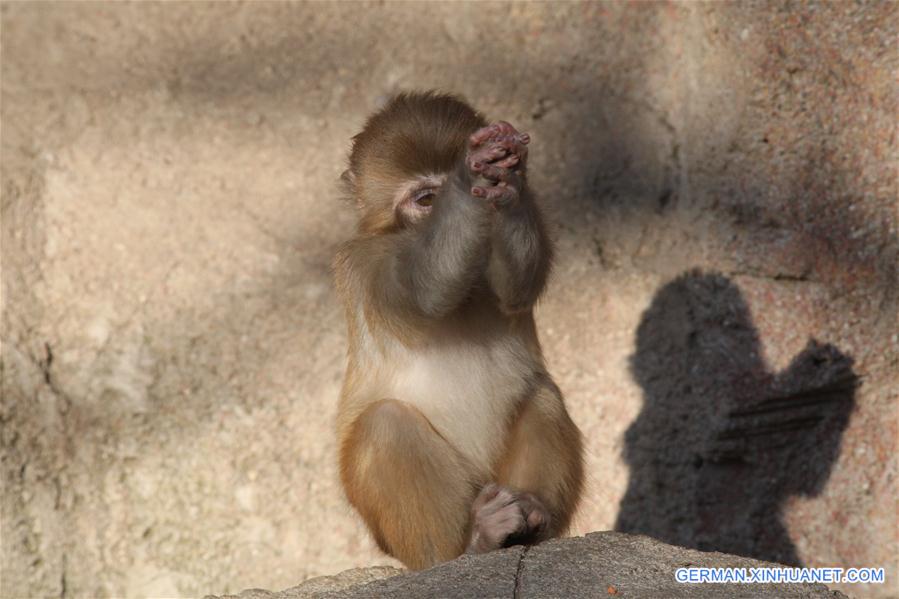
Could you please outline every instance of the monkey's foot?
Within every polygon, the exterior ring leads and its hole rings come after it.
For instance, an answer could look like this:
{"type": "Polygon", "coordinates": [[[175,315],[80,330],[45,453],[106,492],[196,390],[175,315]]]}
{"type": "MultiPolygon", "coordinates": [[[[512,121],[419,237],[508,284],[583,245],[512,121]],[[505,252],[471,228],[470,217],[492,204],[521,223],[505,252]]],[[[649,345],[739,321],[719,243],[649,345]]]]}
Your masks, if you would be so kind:
{"type": "Polygon", "coordinates": [[[521,176],[525,170],[527,154],[527,145],[530,141],[530,136],[525,133],[519,133],[511,124],[501,121],[480,129],[470,136],[466,162],[476,182],[471,191],[474,196],[486,198],[501,204],[508,203],[517,199],[521,186],[521,176]]]}
{"type": "Polygon", "coordinates": [[[549,523],[549,514],[541,502],[533,494],[515,491],[510,488],[491,483],[484,487],[472,505],[472,531],[467,553],[481,553],[518,544],[529,544],[541,540],[549,523]]]}

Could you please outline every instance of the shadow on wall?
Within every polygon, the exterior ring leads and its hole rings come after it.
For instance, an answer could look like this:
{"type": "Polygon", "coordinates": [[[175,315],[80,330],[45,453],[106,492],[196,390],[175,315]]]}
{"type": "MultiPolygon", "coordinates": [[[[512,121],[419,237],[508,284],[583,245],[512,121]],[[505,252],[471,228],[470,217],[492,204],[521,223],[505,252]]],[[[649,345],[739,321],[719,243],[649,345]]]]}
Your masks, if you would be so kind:
{"type": "Polygon", "coordinates": [[[659,290],[637,329],[636,353],[631,357],[631,370],[644,392],[644,408],[625,435],[624,457],[630,468],[630,484],[621,504],[615,530],[643,534],[674,544],[709,551],[720,551],[793,565],[801,564],[780,513],[789,496],[814,496],[820,493],[839,454],[841,437],[853,408],[857,378],[852,369],[852,360],[832,346],[811,341],[783,372],[774,374],[766,370],[757,333],[738,287],[723,276],[693,271],[680,276],[659,290]]]}

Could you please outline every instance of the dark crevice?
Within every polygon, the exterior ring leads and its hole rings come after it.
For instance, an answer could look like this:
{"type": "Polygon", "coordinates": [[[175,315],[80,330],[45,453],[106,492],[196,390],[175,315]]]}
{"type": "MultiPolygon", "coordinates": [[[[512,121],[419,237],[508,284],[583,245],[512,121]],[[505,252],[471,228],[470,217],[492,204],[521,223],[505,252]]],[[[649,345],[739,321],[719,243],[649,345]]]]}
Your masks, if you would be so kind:
{"type": "Polygon", "coordinates": [[[54,510],[61,510],[62,502],[62,486],[59,475],[58,475],[53,478],[53,483],[55,491],[54,510]]]}
{"type": "Polygon", "coordinates": [[[812,284],[820,282],[809,273],[792,274],[781,272],[775,272],[771,273],[758,269],[747,269],[745,270],[730,270],[727,274],[732,277],[745,277],[755,279],[759,279],[770,280],[785,283],[803,283],[812,284]]]}
{"type": "Polygon", "coordinates": [[[60,599],[65,599],[67,596],[67,584],[66,577],[67,563],[67,559],[65,555],[63,555],[62,560],[62,567],[60,577],[60,599]]]}
{"type": "Polygon", "coordinates": [[[53,361],[53,355],[51,347],[48,343],[44,343],[45,351],[45,359],[39,362],[39,363],[44,379],[45,383],[52,387],[52,384],[50,371],[53,361]]]}
{"type": "Polygon", "coordinates": [[[44,382],[57,397],[62,400],[61,411],[64,414],[68,412],[72,404],[70,397],[61,390],[57,385],[52,375],[51,370],[54,360],[54,355],[51,347],[49,343],[44,343],[45,354],[42,360],[33,358],[37,364],[42,374],[44,382]]]}
{"type": "Polygon", "coordinates": [[[531,547],[529,546],[524,546],[519,560],[517,566],[514,584],[513,599],[519,599],[520,595],[521,573],[522,575],[525,558],[531,547]]]}
{"type": "Polygon", "coordinates": [[[796,275],[784,273],[777,273],[771,276],[771,278],[776,281],[783,282],[807,282],[812,281],[808,273],[798,274],[796,275]]]}
{"type": "Polygon", "coordinates": [[[657,212],[661,213],[665,211],[668,206],[671,199],[674,193],[673,189],[669,187],[665,187],[659,195],[657,199],[658,205],[657,212]]]}

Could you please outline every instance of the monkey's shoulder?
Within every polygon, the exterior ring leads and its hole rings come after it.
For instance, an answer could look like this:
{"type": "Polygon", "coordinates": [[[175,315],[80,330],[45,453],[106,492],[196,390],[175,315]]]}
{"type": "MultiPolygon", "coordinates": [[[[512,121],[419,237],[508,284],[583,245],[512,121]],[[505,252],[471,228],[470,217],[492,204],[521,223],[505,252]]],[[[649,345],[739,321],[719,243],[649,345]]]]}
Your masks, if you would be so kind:
{"type": "Polygon", "coordinates": [[[343,296],[356,290],[365,283],[364,274],[372,272],[374,265],[382,259],[387,250],[386,245],[377,238],[367,237],[352,239],[342,244],[336,252],[331,264],[332,273],[339,293],[343,296]]]}

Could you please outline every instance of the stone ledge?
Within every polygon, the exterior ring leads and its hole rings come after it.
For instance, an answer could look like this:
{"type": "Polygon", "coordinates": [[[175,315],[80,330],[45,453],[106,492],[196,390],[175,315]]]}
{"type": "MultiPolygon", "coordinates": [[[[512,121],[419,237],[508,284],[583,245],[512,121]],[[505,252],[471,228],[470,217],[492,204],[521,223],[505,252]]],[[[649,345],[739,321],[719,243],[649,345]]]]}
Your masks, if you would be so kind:
{"type": "Polygon", "coordinates": [[[688,585],[675,582],[674,573],[677,568],[689,566],[710,567],[759,567],[773,564],[727,554],[699,551],[672,546],[647,537],[613,532],[600,532],[581,537],[555,540],[533,547],[515,547],[479,556],[466,555],[425,571],[408,573],[389,567],[364,568],[346,571],[335,576],[317,577],[280,593],[253,589],[238,594],[205,599],[338,599],[434,597],[449,598],[489,597],[494,598],[652,598],[741,598],[774,597],[786,599],[845,598],[842,593],[830,590],[823,584],[718,584],[688,585]]]}

